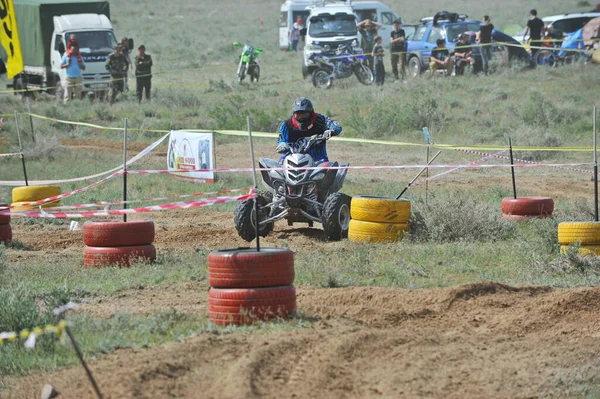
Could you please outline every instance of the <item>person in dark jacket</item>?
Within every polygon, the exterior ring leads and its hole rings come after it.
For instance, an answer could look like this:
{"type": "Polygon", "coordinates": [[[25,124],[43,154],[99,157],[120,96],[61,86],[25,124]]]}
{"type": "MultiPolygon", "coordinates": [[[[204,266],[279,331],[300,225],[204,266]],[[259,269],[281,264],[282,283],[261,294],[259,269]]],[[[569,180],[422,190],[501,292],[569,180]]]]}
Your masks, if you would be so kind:
{"type": "MultiPolygon", "coordinates": [[[[295,142],[302,138],[307,138],[316,135],[323,135],[326,140],[334,136],[341,134],[342,130],[340,124],[326,116],[315,112],[311,101],[305,97],[301,97],[294,101],[292,112],[292,116],[281,124],[279,133],[278,144],[276,151],[284,157],[290,153],[290,144],[295,142]]],[[[321,161],[326,163],[328,159],[326,148],[326,142],[324,141],[320,144],[315,145],[308,151],[315,162],[321,161]]]]}
{"type": "Polygon", "coordinates": [[[150,101],[151,95],[151,79],[152,59],[150,55],[145,53],[145,46],[141,44],[138,48],[138,54],[135,58],[135,62],[136,88],[138,101],[141,102],[144,89],[146,99],[150,101]]]}

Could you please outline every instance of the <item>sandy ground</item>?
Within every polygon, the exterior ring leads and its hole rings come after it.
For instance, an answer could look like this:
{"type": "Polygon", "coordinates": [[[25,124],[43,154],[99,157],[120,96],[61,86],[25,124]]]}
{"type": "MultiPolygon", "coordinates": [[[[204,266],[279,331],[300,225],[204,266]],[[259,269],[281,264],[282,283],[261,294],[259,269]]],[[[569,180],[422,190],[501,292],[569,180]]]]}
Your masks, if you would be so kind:
{"type": "MultiPolygon", "coordinates": [[[[475,398],[487,397],[526,398],[581,396],[583,388],[600,385],[598,354],[600,350],[600,288],[554,290],[544,287],[511,287],[493,283],[482,283],[448,289],[399,290],[371,287],[328,289],[298,287],[298,310],[315,321],[310,328],[249,334],[206,332],[185,340],[150,349],[122,349],[89,363],[106,398],[295,398],[314,397],[331,398],[398,397],[475,398]]],[[[234,232],[231,213],[208,209],[145,214],[156,222],[156,246],[158,250],[196,248],[216,249],[248,245],[234,232]]],[[[145,314],[170,309],[203,315],[207,313],[207,287],[205,282],[180,282],[167,287],[129,290],[111,298],[95,298],[80,311],[107,318],[118,311],[145,314]]],[[[7,250],[9,264],[32,259],[82,256],[83,245],[81,231],[69,232],[65,226],[51,225],[14,225],[14,237],[32,250],[7,250]]],[[[69,368],[55,372],[8,379],[14,388],[0,394],[0,398],[36,398],[45,382],[54,385],[63,398],[94,398],[82,368],[69,368]]],[[[593,199],[593,187],[588,175],[540,171],[521,176],[520,182],[531,194],[552,196],[556,200],[563,198],[593,199]]],[[[294,251],[317,250],[321,247],[336,244],[324,242],[320,230],[285,226],[280,222],[273,234],[262,241],[265,246],[278,245],[280,239],[286,239],[294,251]]],[[[503,175],[484,177],[483,171],[466,171],[433,184],[445,187],[484,189],[495,184],[510,188],[510,179],[503,175]]],[[[331,152],[332,158],[343,155],[355,165],[390,163],[390,154],[367,155],[344,144],[331,152]]],[[[245,166],[248,157],[242,145],[219,146],[217,158],[229,157],[228,167],[245,166]]],[[[359,177],[387,180],[404,179],[398,172],[390,171],[359,177]]],[[[104,143],[74,141],[67,144],[74,147],[114,149],[104,143]]],[[[272,146],[259,145],[258,151],[271,154],[272,146]]]]}

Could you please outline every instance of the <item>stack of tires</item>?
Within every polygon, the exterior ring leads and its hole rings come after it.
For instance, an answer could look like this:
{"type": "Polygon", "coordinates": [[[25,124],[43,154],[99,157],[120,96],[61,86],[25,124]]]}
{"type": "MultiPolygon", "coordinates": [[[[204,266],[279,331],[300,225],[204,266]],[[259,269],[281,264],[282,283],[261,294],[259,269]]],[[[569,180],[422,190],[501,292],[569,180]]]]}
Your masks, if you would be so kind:
{"type": "Polygon", "coordinates": [[[84,266],[89,267],[99,267],[115,265],[129,268],[133,262],[153,262],[156,258],[156,248],[152,245],[155,235],[155,229],[153,221],[147,220],[134,220],[127,222],[112,220],[95,220],[85,222],[83,226],[84,254],[84,266]]]}
{"type": "MultiPolygon", "coordinates": [[[[17,212],[30,211],[34,211],[38,209],[39,205],[22,206],[22,204],[36,201],[56,196],[61,194],[61,188],[54,186],[46,186],[43,185],[39,186],[31,186],[15,187],[12,192],[12,211],[17,212]]],[[[58,206],[60,205],[60,200],[57,200],[45,203],[41,205],[44,208],[48,208],[58,206]]]]}
{"type": "Polygon", "coordinates": [[[287,318],[296,311],[296,296],[293,284],[295,276],[294,269],[294,258],[291,250],[284,248],[262,248],[258,251],[248,248],[240,248],[215,251],[208,256],[208,272],[210,288],[208,309],[210,322],[218,326],[235,325],[249,325],[259,321],[267,321],[277,318],[287,318]]]}
{"type": "Polygon", "coordinates": [[[506,220],[519,220],[535,218],[552,218],[552,216],[554,205],[552,198],[546,197],[536,197],[532,196],[530,197],[504,198],[501,203],[502,217],[506,220]]]}
{"type": "Polygon", "coordinates": [[[600,222],[563,222],[558,225],[558,241],[561,246],[560,251],[563,255],[567,253],[570,245],[580,243],[579,252],[580,255],[600,255],[600,222]]]}
{"type": "MultiPolygon", "coordinates": [[[[2,243],[6,244],[12,240],[12,231],[10,223],[10,215],[6,215],[0,214],[0,244],[2,243]]],[[[9,210],[7,203],[0,203],[0,212],[8,212],[9,210]]]]}
{"type": "Polygon", "coordinates": [[[351,219],[349,227],[348,238],[354,242],[362,242],[385,243],[395,242],[401,239],[409,229],[409,222],[411,214],[411,203],[407,200],[401,199],[397,200],[393,198],[369,196],[356,196],[352,198],[351,207],[351,219]]]}

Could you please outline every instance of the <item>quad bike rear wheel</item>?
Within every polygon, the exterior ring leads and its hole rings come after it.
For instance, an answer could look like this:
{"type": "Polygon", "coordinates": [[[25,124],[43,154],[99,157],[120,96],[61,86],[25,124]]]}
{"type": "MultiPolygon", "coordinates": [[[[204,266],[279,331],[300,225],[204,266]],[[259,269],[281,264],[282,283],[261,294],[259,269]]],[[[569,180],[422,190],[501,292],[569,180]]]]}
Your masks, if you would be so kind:
{"type": "MultiPolygon", "coordinates": [[[[237,203],[234,215],[234,223],[240,237],[249,242],[256,238],[256,221],[254,199],[248,199],[237,203]]],[[[270,216],[270,208],[265,206],[273,202],[273,194],[269,192],[258,192],[256,199],[258,201],[259,215],[259,220],[263,220],[270,216]]],[[[274,223],[272,222],[259,228],[259,235],[263,237],[267,236],[274,229],[274,223]]]]}
{"type": "Polygon", "coordinates": [[[332,193],[326,200],[323,207],[322,221],[324,230],[328,240],[333,241],[348,237],[348,230],[351,217],[350,218],[351,197],[341,193],[332,193]]]}

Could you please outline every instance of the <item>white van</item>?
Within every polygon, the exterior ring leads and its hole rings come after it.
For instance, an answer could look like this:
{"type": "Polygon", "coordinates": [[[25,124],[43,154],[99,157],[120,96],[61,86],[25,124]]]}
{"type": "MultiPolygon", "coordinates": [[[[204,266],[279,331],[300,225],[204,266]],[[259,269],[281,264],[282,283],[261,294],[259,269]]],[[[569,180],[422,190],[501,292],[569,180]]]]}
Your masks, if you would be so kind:
{"type": "Polygon", "coordinates": [[[325,1],[309,0],[286,0],[281,6],[280,10],[279,33],[279,45],[281,50],[287,50],[289,45],[288,35],[293,24],[298,18],[302,19],[303,26],[307,27],[307,20],[312,9],[328,6],[350,6],[359,21],[370,19],[383,24],[378,33],[382,36],[384,46],[389,48],[390,35],[393,21],[397,19],[402,23],[401,19],[390,8],[378,1],[350,1],[331,3],[326,3],[325,1]]]}
{"type": "Polygon", "coordinates": [[[349,44],[354,42],[358,46],[360,38],[356,25],[359,21],[366,19],[384,22],[378,32],[382,37],[384,45],[389,46],[390,35],[393,21],[397,19],[401,22],[400,18],[386,6],[376,1],[362,1],[358,2],[346,1],[347,2],[327,3],[320,6],[311,7],[306,29],[302,71],[303,77],[310,75],[317,66],[310,59],[311,55],[321,53],[327,45],[331,50],[342,44],[349,44]]]}

